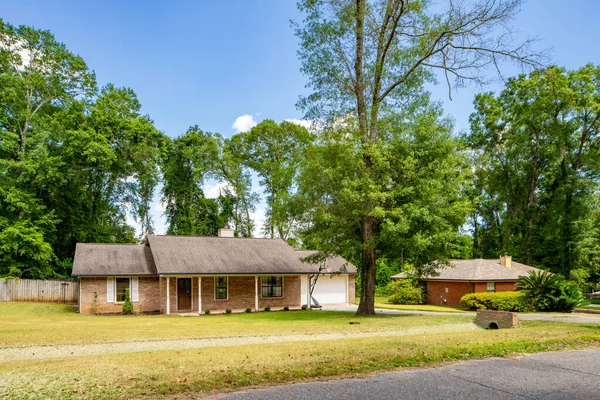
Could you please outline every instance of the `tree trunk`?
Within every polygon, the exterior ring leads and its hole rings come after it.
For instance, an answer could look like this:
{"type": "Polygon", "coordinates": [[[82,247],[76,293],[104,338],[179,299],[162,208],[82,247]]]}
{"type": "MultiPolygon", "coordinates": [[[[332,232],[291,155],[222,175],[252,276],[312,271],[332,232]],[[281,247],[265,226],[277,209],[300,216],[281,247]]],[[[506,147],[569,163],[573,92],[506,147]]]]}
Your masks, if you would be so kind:
{"type": "Polygon", "coordinates": [[[369,246],[363,250],[362,259],[363,268],[361,276],[362,286],[361,300],[356,315],[362,316],[375,314],[374,304],[376,283],[376,251],[373,247],[372,241],[376,234],[377,228],[375,222],[369,217],[365,217],[363,224],[363,243],[369,246]]]}
{"type": "Polygon", "coordinates": [[[533,247],[532,244],[532,239],[534,227],[533,226],[533,219],[535,198],[535,194],[537,189],[539,156],[540,133],[537,129],[535,132],[535,145],[532,163],[530,184],[527,205],[527,237],[526,264],[530,265],[532,258],[533,247]]]}

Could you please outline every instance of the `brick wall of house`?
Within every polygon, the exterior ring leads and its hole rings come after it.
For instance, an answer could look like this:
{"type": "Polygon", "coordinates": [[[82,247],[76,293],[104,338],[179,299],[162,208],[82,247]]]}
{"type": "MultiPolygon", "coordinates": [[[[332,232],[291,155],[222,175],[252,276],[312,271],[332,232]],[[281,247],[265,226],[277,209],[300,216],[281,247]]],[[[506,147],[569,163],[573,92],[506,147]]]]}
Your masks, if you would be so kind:
{"type": "MultiPolygon", "coordinates": [[[[177,313],[177,277],[169,277],[169,286],[170,308],[170,313],[177,313]]],[[[167,282],[167,278],[161,276],[160,281],[160,309],[161,313],[166,313],[166,296],[167,292],[166,290],[167,282]]]]}
{"type": "MultiPolygon", "coordinates": [[[[483,293],[487,292],[487,282],[473,282],[433,281],[427,281],[427,298],[426,303],[429,304],[455,306],[460,306],[460,298],[466,294],[473,293],[483,293]],[[446,292],[446,288],[448,288],[448,292],[446,292]],[[446,302],[442,301],[446,298],[446,302]]],[[[515,281],[511,281],[509,282],[496,282],[495,288],[496,292],[515,291],[515,281]]]]}
{"type": "Polygon", "coordinates": [[[268,306],[270,307],[281,308],[286,306],[296,308],[301,307],[301,276],[285,276],[283,280],[283,297],[279,298],[262,298],[262,294],[260,278],[259,279],[259,310],[268,306]]]}
{"type": "Polygon", "coordinates": [[[516,291],[516,281],[511,281],[513,282],[496,282],[496,292],[516,291]]]}
{"type": "Polygon", "coordinates": [[[202,277],[202,310],[220,311],[228,309],[238,311],[242,311],[249,307],[254,311],[255,303],[255,276],[228,276],[228,300],[215,300],[215,277],[202,277]]]}
{"type": "MultiPolygon", "coordinates": [[[[107,277],[80,277],[80,284],[81,291],[80,304],[80,313],[85,314],[92,313],[92,302],[94,298],[94,293],[97,293],[97,309],[98,313],[118,313],[122,311],[122,304],[107,303],[107,277]]],[[[138,288],[139,302],[134,302],[134,310],[138,312],[141,306],[142,311],[147,312],[155,311],[159,310],[158,277],[138,277],[139,286],[138,288]]]]}
{"type": "Polygon", "coordinates": [[[460,306],[460,300],[463,295],[472,292],[472,284],[468,282],[437,281],[436,281],[427,281],[427,295],[426,304],[455,306],[460,306]],[[446,287],[448,290],[446,293],[446,287]]]}
{"type": "MultiPolygon", "coordinates": [[[[516,281],[511,281],[509,282],[495,282],[495,291],[498,292],[515,291],[515,287],[516,281]]],[[[487,292],[487,282],[475,282],[474,285],[475,289],[475,293],[482,293],[487,292]]]]}
{"type": "Polygon", "coordinates": [[[517,313],[511,312],[500,311],[486,310],[477,310],[475,323],[485,328],[490,328],[490,323],[495,323],[499,329],[508,328],[514,328],[517,324],[517,313]]]}
{"type": "Polygon", "coordinates": [[[356,290],[355,286],[356,284],[355,279],[355,275],[353,274],[349,274],[348,277],[348,300],[347,298],[348,303],[353,304],[356,302],[356,290]]]}

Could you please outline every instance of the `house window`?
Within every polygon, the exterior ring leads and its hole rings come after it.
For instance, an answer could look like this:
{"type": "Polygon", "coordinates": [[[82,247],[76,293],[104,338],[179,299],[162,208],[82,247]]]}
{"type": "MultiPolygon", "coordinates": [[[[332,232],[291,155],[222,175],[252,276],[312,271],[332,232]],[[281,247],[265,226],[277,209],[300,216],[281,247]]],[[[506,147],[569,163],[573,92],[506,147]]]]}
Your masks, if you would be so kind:
{"type": "Polygon", "coordinates": [[[228,296],[228,286],[227,288],[228,279],[225,275],[221,277],[215,277],[215,299],[220,300],[227,300],[228,296]]]}
{"type": "Polygon", "coordinates": [[[277,297],[283,297],[283,276],[262,276],[262,298],[277,297]]]}
{"type": "Polygon", "coordinates": [[[123,302],[125,301],[125,297],[126,291],[130,289],[130,278],[116,278],[116,302],[123,302]]]}
{"type": "Polygon", "coordinates": [[[495,282],[488,282],[487,285],[487,292],[495,292],[495,282]]]}

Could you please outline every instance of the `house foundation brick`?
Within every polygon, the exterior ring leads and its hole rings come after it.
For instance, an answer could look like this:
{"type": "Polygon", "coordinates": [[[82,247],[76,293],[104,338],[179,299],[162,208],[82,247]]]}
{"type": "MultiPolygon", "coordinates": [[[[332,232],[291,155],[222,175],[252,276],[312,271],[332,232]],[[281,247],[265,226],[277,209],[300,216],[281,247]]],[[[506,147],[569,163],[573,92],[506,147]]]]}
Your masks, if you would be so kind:
{"type": "Polygon", "coordinates": [[[511,312],[502,311],[486,310],[477,310],[476,315],[476,324],[488,329],[500,329],[513,328],[517,326],[517,313],[511,312]]]}

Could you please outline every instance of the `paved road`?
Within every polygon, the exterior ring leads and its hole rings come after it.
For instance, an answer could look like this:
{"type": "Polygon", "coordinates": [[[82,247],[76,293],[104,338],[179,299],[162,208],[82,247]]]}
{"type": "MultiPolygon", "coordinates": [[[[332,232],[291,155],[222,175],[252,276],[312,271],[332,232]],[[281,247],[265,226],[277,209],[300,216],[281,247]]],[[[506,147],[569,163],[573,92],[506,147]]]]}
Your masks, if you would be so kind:
{"type": "Polygon", "coordinates": [[[434,369],[379,374],[365,379],[350,379],[281,386],[268,389],[233,393],[219,398],[235,400],[266,399],[325,399],[329,400],[344,399],[402,400],[421,399],[435,400],[440,399],[544,399],[551,400],[600,399],[600,348],[579,351],[543,353],[512,359],[497,358],[465,362],[434,369]]]}
{"type": "MultiPolygon", "coordinates": [[[[518,320],[540,320],[562,322],[587,323],[596,323],[600,324],[600,314],[560,313],[550,313],[528,314],[518,313],[518,320]]],[[[451,313],[439,312],[417,311],[394,310],[388,309],[376,309],[376,314],[401,315],[432,315],[475,316],[475,312],[469,313],[451,313]]],[[[332,305],[324,305],[322,310],[352,312],[356,312],[358,305],[342,304],[334,304],[332,305]]],[[[600,400],[600,394],[598,398],[600,400]]]]}

